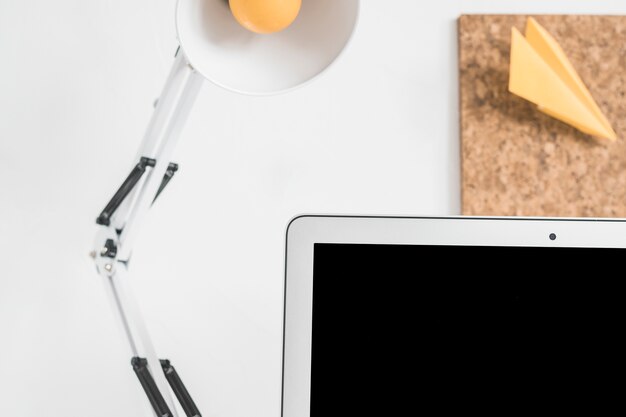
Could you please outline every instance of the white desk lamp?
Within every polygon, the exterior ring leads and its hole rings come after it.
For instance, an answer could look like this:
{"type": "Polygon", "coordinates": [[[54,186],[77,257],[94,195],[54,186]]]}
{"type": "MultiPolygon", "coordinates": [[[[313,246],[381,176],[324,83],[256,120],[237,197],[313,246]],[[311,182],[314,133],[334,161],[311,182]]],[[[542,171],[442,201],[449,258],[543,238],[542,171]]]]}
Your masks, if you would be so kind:
{"type": "MultiPolygon", "coordinates": [[[[180,46],[173,65],[141,144],[131,173],[97,219],[100,226],[92,253],[98,272],[103,278],[115,311],[131,349],[132,364],[156,416],[177,416],[170,387],[187,417],[201,416],[175,370],[167,360],[159,361],[138,308],[127,285],[127,266],[138,230],[151,205],[179,167],[170,161],[177,141],[204,78],[224,88],[244,94],[265,95],[291,90],[308,82],[326,69],[344,49],[356,25],[359,4],[358,0],[303,0],[296,20],[287,29],[271,34],[258,34],[245,29],[235,20],[226,0],[178,0],[176,8],[176,27],[180,46]]],[[[284,5],[299,0],[231,0],[233,8],[255,6],[258,10],[273,2],[274,11],[285,11],[284,5]]],[[[249,23],[246,16],[236,16],[242,24],[249,23]]]]}

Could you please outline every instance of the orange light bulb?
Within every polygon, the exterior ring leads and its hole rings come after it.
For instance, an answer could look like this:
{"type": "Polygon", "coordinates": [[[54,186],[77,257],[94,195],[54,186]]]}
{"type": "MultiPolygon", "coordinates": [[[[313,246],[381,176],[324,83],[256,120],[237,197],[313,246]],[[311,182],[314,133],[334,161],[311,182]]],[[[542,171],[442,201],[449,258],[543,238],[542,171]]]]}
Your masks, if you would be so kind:
{"type": "Polygon", "coordinates": [[[287,28],[297,17],[301,7],[301,0],[229,0],[230,9],[236,20],[245,28],[255,33],[266,34],[277,32],[287,28]]]}

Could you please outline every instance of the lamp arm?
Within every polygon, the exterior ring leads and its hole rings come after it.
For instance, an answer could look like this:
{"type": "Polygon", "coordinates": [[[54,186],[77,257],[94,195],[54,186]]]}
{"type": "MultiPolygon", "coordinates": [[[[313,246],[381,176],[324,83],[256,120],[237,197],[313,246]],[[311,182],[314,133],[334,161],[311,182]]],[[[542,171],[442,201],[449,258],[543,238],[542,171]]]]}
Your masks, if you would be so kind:
{"type": "MultiPolygon", "coordinates": [[[[165,368],[160,361],[153,346],[138,306],[132,295],[127,274],[128,263],[137,234],[153,201],[162,189],[162,185],[173,175],[171,160],[178,139],[191,110],[200,89],[203,79],[190,65],[183,53],[177,51],[175,60],[133,163],[133,171],[104,210],[106,222],[101,214],[96,222],[100,225],[91,254],[95,261],[97,271],[104,281],[108,296],[123,333],[129,345],[133,360],[133,367],[155,411],[162,416],[177,417],[176,411],[164,372],[165,368]],[[136,168],[143,163],[142,169],[136,168]]],[[[173,386],[176,394],[189,395],[180,382],[176,381],[178,386],[173,386]]],[[[183,396],[179,401],[188,405],[192,400],[183,396]]]]}
{"type": "Polygon", "coordinates": [[[137,187],[124,210],[117,215],[113,223],[116,230],[122,230],[120,237],[119,259],[128,260],[139,229],[143,220],[159,190],[162,181],[168,169],[178,139],[194,103],[204,79],[191,67],[183,53],[179,51],[149,124],[135,159],[138,162],[142,157],[156,160],[155,166],[147,174],[142,187],[137,187]]]}

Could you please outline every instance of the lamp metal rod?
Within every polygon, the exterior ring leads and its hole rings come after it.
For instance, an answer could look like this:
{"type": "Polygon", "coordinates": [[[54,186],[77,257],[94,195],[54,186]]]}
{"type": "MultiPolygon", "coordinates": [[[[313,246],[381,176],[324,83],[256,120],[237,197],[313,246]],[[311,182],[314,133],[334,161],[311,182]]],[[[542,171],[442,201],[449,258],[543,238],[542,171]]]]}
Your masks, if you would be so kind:
{"type": "Polygon", "coordinates": [[[133,186],[121,203],[116,202],[116,209],[108,224],[102,224],[97,236],[93,254],[99,274],[103,277],[108,288],[107,292],[133,356],[143,355],[147,361],[147,367],[154,381],[173,417],[177,414],[169,386],[140,311],[129,286],[127,271],[128,263],[137,234],[162,184],[163,179],[170,165],[176,144],[203,82],[203,78],[189,64],[183,53],[178,53],[139,148],[134,165],[144,157],[156,161],[133,186]],[[106,241],[114,242],[114,246],[103,251],[106,241]]]}

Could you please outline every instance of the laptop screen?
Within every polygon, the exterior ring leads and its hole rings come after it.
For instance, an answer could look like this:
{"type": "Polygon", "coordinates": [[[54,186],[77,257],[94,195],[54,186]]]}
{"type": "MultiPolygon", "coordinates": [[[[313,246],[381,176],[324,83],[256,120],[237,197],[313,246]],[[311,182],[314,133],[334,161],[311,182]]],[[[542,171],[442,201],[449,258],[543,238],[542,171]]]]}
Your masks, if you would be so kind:
{"type": "Polygon", "coordinates": [[[620,383],[624,374],[624,296],[621,272],[626,250],[618,249],[373,245],[315,244],[314,256],[311,397],[311,416],[346,415],[402,415],[431,410],[479,411],[494,410],[504,414],[520,409],[539,411],[572,409],[594,404],[605,406],[621,398],[620,383]]]}

